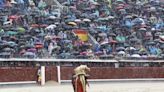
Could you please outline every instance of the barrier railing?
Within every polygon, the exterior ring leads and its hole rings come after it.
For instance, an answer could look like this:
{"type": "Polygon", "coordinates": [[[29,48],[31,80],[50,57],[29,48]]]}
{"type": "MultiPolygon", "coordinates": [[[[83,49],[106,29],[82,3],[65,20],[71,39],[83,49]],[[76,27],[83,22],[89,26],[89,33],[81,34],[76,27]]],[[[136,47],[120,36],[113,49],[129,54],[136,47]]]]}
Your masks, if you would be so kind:
{"type": "Polygon", "coordinates": [[[19,62],[24,61],[29,62],[27,61],[31,62],[29,61],[36,62],[94,62],[92,63],[97,62],[164,62],[164,60],[162,59],[151,59],[153,60],[149,59],[133,59],[135,60],[131,59],[123,59],[119,60],[115,59],[106,60],[98,59],[33,59],[19,58],[13,58],[5,59],[1,58],[0,61],[0,62],[4,61],[2,62],[8,62],[12,61],[19,62]]]}
{"type": "Polygon", "coordinates": [[[114,67],[118,68],[116,67],[124,67],[128,66],[132,67],[139,66],[156,66],[163,67],[164,65],[164,60],[139,60],[141,59],[137,60],[138,59],[134,60],[130,60],[124,59],[119,60],[115,59],[105,60],[97,59],[93,60],[95,59],[27,59],[21,58],[23,59],[19,58],[20,59],[16,58],[11,58],[9,59],[0,59],[0,66],[5,66],[9,67],[11,66],[15,67],[24,66],[38,66],[43,65],[50,66],[54,65],[57,66],[55,65],[66,66],[77,66],[81,64],[85,64],[92,67],[93,66],[99,66],[103,67],[105,66],[114,67]]]}

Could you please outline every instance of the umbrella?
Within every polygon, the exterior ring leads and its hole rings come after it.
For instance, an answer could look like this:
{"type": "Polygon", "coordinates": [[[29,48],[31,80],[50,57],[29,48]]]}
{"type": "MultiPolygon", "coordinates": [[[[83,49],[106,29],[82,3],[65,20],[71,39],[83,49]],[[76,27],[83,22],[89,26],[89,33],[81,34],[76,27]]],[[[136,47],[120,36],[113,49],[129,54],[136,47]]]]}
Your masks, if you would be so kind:
{"type": "Polygon", "coordinates": [[[130,47],[129,50],[136,50],[136,48],[132,47],[130,47]]]}
{"type": "Polygon", "coordinates": [[[105,41],[100,44],[101,45],[108,45],[110,43],[105,41]]]}
{"type": "Polygon", "coordinates": [[[108,21],[110,19],[106,18],[98,18],[98,21],[108,21]]]}
{"type": "Polygon", "coordinates": [[[115,38],[116,34],[112,33],[110,33],[109,36],[114,36],[115,38]]]}
{"type": "Polygon", "coordinates": [[[144,28],[141,28],[138,30],[142,31],[146,31],[148,29],[144,28]]]}
{"type": "Polygon", "coordinates": [[[79,23],[83,20],[79,19],[75,19],[74,21],[78,23],[79,23]]]}
{"type": "Polygon", "coordinates": [[[11,15],[13,16],[9,16],[9,19],[17,19],[18,17],[19,16],[11,15]]]}
{"type": "Polygon", "coordinates": [[[10,0],[12,1],[9,3],[13,4],[17,4],[18,3],[14,0],[10,0]]]}
{"type": "Polygon", "coordinates": [[[115,8],[118,10],[123,9],[125,8],[123,6],[119,6],[115,8]]]}
{"type": "Polygon", "coordinates": [[[45,36],[45,39],[49,39],[53,38],[49,35],[45,36]]]}
{"type": "Polygon", "coordinates": [[[160,36],[159,37],[163,42],[164,40],[164,35],[160,36]]]}
{"type": "Polygon", "coordinates": [[[5,48],[1,51],[6,52],[13,52],[15,50],[10,48],[9,48],[5,48]]]}
{"type": "Polygon", "coordinates": [[[112,16],[109,16],[106,18],[110,19],[114,19],[116,17],[112,16]]]}
{"type": "Polygon", "coordinates": [[[110,40],[110,43],[115,44],[118,42],[116,40],[112,40],[111,42],[110,40]]]}
{"type": "Polygon", "coordinates": [[[19,33],[12,31],[7,31],[6,34],[9,35],[17,35],[19,33]]]}
{"type": "Polygon", "coordinates": [[[35,48],[31,48],[26,51],[31,52],[35,53],[36,51],[36,49],[35,48]]]}
{"type": "Polygon", "coordinates": [[[133,17],[130,15],[125,16],[126,19],[131,19],[133,17]]]}
{"type": "Polygon", "coordinates": [[[68,22],[68,25],[76,26],[78,25],[74,22],[68,22]]]}
{"type": "Polygon", "coordinates": [[[123,47],[119,47],[115,49],[118,51],[124,51],[126,49],[123,47]]]}
{"type": "Polygon", "coordinates": [[[156,31],[155,36],[161,36],[163,34],[161,32],[157,32],[156,31]]]}
{"type": "Polygon", "coordinates": [[[116,2],[124,3],[124,0],[116,0],[116,2]]]}
{"type": "Polygon", "coordinates": [[[43,24],[39,25],[39,27],[44,28],[48,26],[47,24],[43,24]]]}
{"type": "Polygon", "coordinates": [[[152,41],[150,42],[145,43],[148,45],[155,45],[156,43],[152,41]]]}
{"type": "Polygon", "coordinates": [[[1,59],[3,57],[10,57],[11,53],[9,52],[1,52],[0,55],[1,59]]]}
{"type": "Polygon", "coordinates": [[[34,48],[34,45],[28,44],[24,46],[28,49],[33,48],[34,48]]]}
{"type": "Polygon", "coordinates": [[[108,35],[105,33],[99,33],[98,35],[102,37],[106,37],[108,35]]]}
{"type": "Polygon", "coordinates": [[[32,58],[36,57],[36,54],[32,52],[26,52],[22,55],[26,57],[31,57],[32,58]]]}
{"type": "Polygon", "coordinates": [[[47,29],[50,30],[48,29],[53,29],[57,27],[56,25],[52,24],[47,27],[45,28],[47,29]]]}
{"type": "Polygon", "coordinates": [[[19,31],[17,32],[24,33],[25,31],[26,30],[22,27],[19,27],[17,30],[19,31]]]}
{"type": "Polygon", "coordinates": [[[128,47],[124,50],[129,51],[133,51],[138,50],[136,48],[132,47],[128,47]]]}
{"type": "Polygon", "coordinates": [[[71,43],[73,41],[69,40],[65,40],[62,42],[67,43],[71,43]]]}
{"type": "Polygon", "coordinates": [[[0,28],[0,34],[3,34],[4,32],[4,30],[0,28]]]}
{"type": "Polygon", "coordinates": [[[131,22],[135,24],[140,24],[144,22],[145,21],[141,18],[136,18],[131,22]]]}
{"type": "Polygon", "coordinates": [[[89,19],[83,19],[84,22],[91,22],[91,20],[89,19]]]}
{"type": "Polygon", "coordinates": [[[119,50],[118,55],[124,55],[127,54],[123,51],[120,51],[119,50]]]}
{"type": "Polygon", "coordinates": [[[70,53],[66,53],[64,52],[59,55],[59,56],[64,59],[64,58],[68,58],[72,55],[70,53]]]}
{"type": "Polygon", "coordinates": [[[142,57],[138,54],[134,54],[132,55],[131,56],[131,57],[138,58],[142,57]]]}
{"type": "Polygon", "coordinates": [[[53,20],[57,18],[58,17],[53,16],[49,16],[48,19],[52,19],[53,20]]]}
{"type": "Polygon", "coordinates": [[[41,43],[36,43],[35,46],[36,49],[42,49],[43,48],[43,44],[41,43]]]}
{"type": "Polygon", "coordinates": [[[8,44],[8,45],[13,47],[17,45],[15,42],[11,41],[10,41],[6,43],[8,44]]]}
{"type": "Polygon", "coordinates": [[[116,39],[118,42],[125,42],[126,38],[123,36],[117,36],[116,39]]]}
{"type": "Polygon", "coordinates": [[[150,7],[150,11],[156,11],[156,7],[150,7]]]}
{"type": "Polygon", "coordinates": [[[126,12],[126,10],[124,9],[119,9],[120,12],[126,12]]]}
{"type": "Polygon", "coordinates": [[[40,26],[37,24],[32,24],[31,27],[36,28],[40,26]]]}

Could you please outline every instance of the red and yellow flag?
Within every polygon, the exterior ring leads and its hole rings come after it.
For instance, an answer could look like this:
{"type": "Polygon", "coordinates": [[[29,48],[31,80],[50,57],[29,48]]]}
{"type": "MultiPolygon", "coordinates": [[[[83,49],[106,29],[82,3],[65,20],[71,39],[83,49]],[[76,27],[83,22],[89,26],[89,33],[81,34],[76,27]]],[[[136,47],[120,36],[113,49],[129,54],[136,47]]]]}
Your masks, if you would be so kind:
{"type": "Polygon", "coordinates": [[[77,35],[80,40],[84,41],[88,41],[88,34],[85,30],[79,29],[72,31],[77,35]]]}

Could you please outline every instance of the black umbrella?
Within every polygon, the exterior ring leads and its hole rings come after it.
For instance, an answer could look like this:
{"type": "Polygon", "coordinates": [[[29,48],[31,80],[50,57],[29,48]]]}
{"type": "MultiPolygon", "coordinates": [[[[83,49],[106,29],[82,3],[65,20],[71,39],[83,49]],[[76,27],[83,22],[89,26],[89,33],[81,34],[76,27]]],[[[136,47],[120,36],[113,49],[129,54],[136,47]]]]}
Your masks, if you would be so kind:
{"type": "Polygon", "coordinates": [[[124,51],[125,49],[125,47],[117,47],[116,50],[119,51],[124,51]]]}
{"type": "Polygon", "coordinates": [[[36,54],[32,52],[26,52],[22,55],[26,58],[35,58],[36,56],[36,54]]]}
{"type": "Polygon", "coordinates": [[[28,44],[24,46],[26,47],[24,48],[30,49],[31,48],[35,48],[35,46],[33,45],[28,44]]]}
{"type": "Polygon", "coordinates": [[[114,33],[110,33],[109,36],[116,37],[116,34],[114,33]]]}

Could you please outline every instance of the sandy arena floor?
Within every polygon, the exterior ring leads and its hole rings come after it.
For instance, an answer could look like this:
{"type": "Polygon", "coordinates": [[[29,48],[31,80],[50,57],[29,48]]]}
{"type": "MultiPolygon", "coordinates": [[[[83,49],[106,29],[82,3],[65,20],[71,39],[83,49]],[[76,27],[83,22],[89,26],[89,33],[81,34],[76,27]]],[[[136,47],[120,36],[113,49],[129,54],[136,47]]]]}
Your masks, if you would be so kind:
{"type": "MultiPolygon", "coordinates": [[[[147,82],[141,81],[143,82],[112,82],[96,83],[90,83],[90,87],[86,89],[89,90],[86,92],[164,92],[164,81],[152,82],[154,81],[145,81],[147,82]]],[[[70,83],[64,84],[59,85],[59,84],[52,82],[47,82],[45,86],[29,85],[16,85],[12,86],[14,85],[6,86],[0,86],[0,92],[73,92],[72,85],[70,83]]]]}

